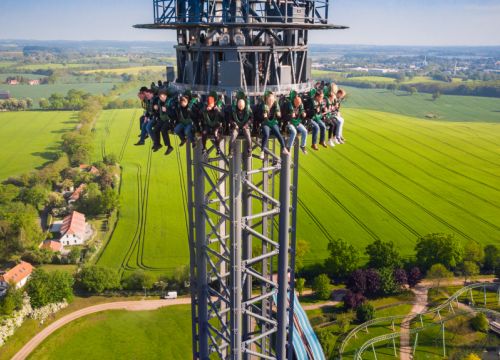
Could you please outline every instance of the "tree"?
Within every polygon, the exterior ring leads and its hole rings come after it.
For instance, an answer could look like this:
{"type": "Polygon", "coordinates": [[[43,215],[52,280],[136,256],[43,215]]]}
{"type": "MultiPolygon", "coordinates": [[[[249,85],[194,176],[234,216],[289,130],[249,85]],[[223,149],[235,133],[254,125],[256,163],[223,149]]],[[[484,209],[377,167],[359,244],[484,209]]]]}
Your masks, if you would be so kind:
{"type": "Polygon", "coordinates": [[[470,261],[464,261],[462,265],[462,272],[464,277],[464,281],[467,282],[467,279],[473,276],[475,276],[479,274],[479,267],[476,262],[470,261]]]}
{"type": "Polygon", "coordinates": [[[361,293],[357,293],[350,290],[348,290],[345,295],[343,299],[345,309],[348,310],[357,308],[366,301],[366,299],[361,293]]]}
{"type": "Polygon", "coordinates": [[[146,272],[142,270],[137,270],[133,272],[133,273],[123,280],[123,284],[126,289],[133,290],[138,290],[151,289],[153,286],[156,280],[151,274],[146,272]]]}
{"type": "Polygon", "coordinates": [[[49,199],[49,190],[45,186],[41,185],[37,185],[27,188],[23,188],[20,193],[19,197],[25,204],[29,204],[40,210],[48,203],[49,199]]]}
{"type": "Polygon", "coordinates": [[[496,245],[490,244],[485,247],[484,250],[483,268],[485,272],[489,273],[493,273],[497,264],[499,261],[500,257],[500,253],[498,248],[496,245]]]}
{"type": "Polygon", "coordinates": [[[353,271],[358,267],[359,259],[359,253],[354,247],[354,246],[341,239],[336,240],[330,240],[328,246],[328,250],[330,254],[329,258],[325,262],[325,269],[330,277],[336,280],[340,280],[344,279],[353,271]]]}
{"type": "Polygon", "coordinates": [[[372,320],[374,317],[375,311],[374,307],[370,304],[361,304],[356,310],[356,317],[359,322],[362,323],[372,320]]]}
{"type": "Polygon", "coordinates": [[[351,273],[346,284],[348,289],[350,289],[352,292],[364,294],[365,293],[367,289],[366,278],[365,270],[361,269],[357,269],[351,273]]]}
{"type": "Polygon", "coordinates": [[[112,290],[120,288],[120,281],[118,272],[116,270],[100,266],[92,265],[93,266],[84,267],[77,276],[78,282],[82,285],[84,289],[90,292],[97,293],[101,293],[107,290],[112,290]]]}
{"type": "Polygon", "coordinates": [[[432,100],[435,101],[439,98],[441,97],[441,93],[439,91],[435,91],[432,95],[432,100]]]}
{"type": "Polygon", "coordinates": [[[393,272],[393,274],[394,280],[398,288],[398,292],[399,291],[403,290],[406,285],[408,284],[408,277],[406,271],[403,269],[395,269],[393,272]]]}
{"type": "Polygon", "coordinates": [[[111,188],[106,188],[102,193],[100,201],[100,213],[103,213],[108,214],[115,209],[118,205],[119,200],[117,192],[111,188]]]}
{"type": "Polygon", "coordinates": [[[298,292],[300,296],[302,296],[304,288],[305,288],[305,279],[303,278],[296,278],[295,283],[295,287],[298,292]]]}
{"type": "Polygon", "coordinates": [[[21,309],[23,304],[23,295],[21,290],[16,289],[15,284],[10,284],[4,297],[0,299],[0,315],[4,315],[9,316],[15,311],[21,309]]]}
{"type": "Polygon", "coordinates": [[[420,270],[418,267],[414,267],[409,271],[408,276],[408,286],[409,284],[410,288],[414,288],[420,281],[422,277],[422,275],[420,270]]]}
{"type": "Polygon", "coordinates": [[[477,264],[481,264],[484,259],[485,254],[481,244],[478,243],[474,241],[469,241],[465,243],[464,247],[463,260],[466,261],[473,262],[477,264]]]}
{"type": "Polygon", "coordinates": [[[438,263],[443,265],[449,269],[454,269],[462,262],[463,254],[463,249],[460,243],[453,235],[438,233],[430,234],[418,239],[415,247],[416,255],[416,262],[420,268],[426,271],[431,268],[431,266],[438,263]]]}
{"type": "Polygon", "coordinates": [[[394,268],[399,267],[401,263],[399,252],[395,249],[393,241],[383,242],[380,240],[375,240],[374,242],[366,246],[365,254],[369,256],[368,267],[379,269],[387,267],[394,268]]]}
{"type": "Polygon", "coordinates": [[[366,296],[369,297],[374,297],[378,295],[380,291],[381,287],[381,278],[379,272],[375,269],[366,269],[365,271],[366,283],[366,296]]]}
{"type": "Polygon", "coordinates": [[[439,288],[442,280],[448,278],[452,277],[454,275],[449,271],[448,271],[444,265],[438,263],[433,265],[432,266],[427,273],[427,278],[432,279],[436,281],[436,287],[439,288]]]}
{"type": "Polygon", "coordinates": [[[71,301],[73,296],[72,291],[74,281],[70,274],[60,271],[56,271],[49,273],[41,269],[35,269],[31,275],[27,285],[26,290],[30,298],[31,304],[34,308],[39,308],[51,303],[60,302],[64,300],[71,301]]]}
{"type": "Polygon", "coordinates": [[[394,278],[394,273],[393,269],[389,268],[383,268],[379,270],[380,279],[381,287],[380,285],[380,290],[381,294],[385,296],[392,295],[398,292],[400,289],[394,278]]]}
{"type": "Polygon", "coordinates": [[[330,284],[330,280],[327,274],[321,274],[314,279],[313,286],[313,290],[315,293],[317,298],[322,300],[326,300],[330,299],[331,293],[330,284]]]}
{"type": "Polygon", "coordinates": [[[75,247],[73,246],[67,256],[68,260],[69,263],[73,264],[77,264],[79,261],[80,260],[82,251],[81,250],[79,247],[75,247]]]}
{"type": "Polygon", "coordinates": [[[409,91],[410,95],[413,95],[417,93],[418,91],[416,87],[414,86],[412,86],[410,87],[408,93],[409,91]]]}
{"type": "Polygon", "coordinates": [[[295,271],[298,272],[303,268],[304,264],[304,259],[305,255],[309,252],[309,243],[306,241],[301,239],[297,241],[295,253],[295,271]]]}
{"type": "Polygon", "coordinates": [[[475,317],[470,320],[470,324],[473,330],[480,332],[485,332],[486,334],[489,330],[489,322],[486,316],[482,313],[478,313],[475,317]]]}

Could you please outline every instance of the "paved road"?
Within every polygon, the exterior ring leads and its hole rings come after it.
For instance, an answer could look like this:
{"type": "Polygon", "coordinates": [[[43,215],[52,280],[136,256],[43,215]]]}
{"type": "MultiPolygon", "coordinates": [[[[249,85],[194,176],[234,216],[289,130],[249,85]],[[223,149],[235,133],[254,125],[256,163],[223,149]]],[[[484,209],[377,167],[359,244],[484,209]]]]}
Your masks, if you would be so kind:
{"type": "Polygon", "coordinates": [[[87,315],[108,310],[121,310],[136,311],[155,310],[164,307],[175,305],[190,304],[191,300],[190,298],[178,298],[180,299],[168,300],[152,300],[130,301],[125,301],[106,303],[88,307],[78,310],[63,317],[52,323],[35,336],[27,343],[23,347],[11,360],[21,360],[26,359],[29,354],[42,342],[51,334],[58,329],[72,321],[87,315]]]}

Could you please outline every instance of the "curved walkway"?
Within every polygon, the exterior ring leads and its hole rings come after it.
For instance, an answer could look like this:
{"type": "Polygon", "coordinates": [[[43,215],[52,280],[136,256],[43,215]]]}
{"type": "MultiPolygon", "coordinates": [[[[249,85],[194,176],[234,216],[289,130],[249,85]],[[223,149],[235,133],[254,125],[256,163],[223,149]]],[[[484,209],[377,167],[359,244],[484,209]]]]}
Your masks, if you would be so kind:
{"type": "Polygon", "coordinates": [[[31,352],[50,335],[58,329],[72,321],[77,319],[94,313],[111,310],[143,311],[150,310],[155,310],[164,307],[178,305],[191,304],[191,298],[178,298],[180,299],[168,300],[152,300],[130,301],[123,301],[100,304],[81,309],[71,313],[63,317],[52,323],[35,336],[19,350],[12,360],[21,360],[26,359],[31,352]]]}
{"type": "Polygon", "coordinates": [[[412,290],[416,297],[412,308],[410,313],[402,321],[400,330],[401,334],[400,339],[400,360],[410,360],[412,357],[412,348],[410,344],[410,323],[413,318],[426,310],[428,301],[428,292],[429,288],[424,285],[418,285],[412,290]]]}

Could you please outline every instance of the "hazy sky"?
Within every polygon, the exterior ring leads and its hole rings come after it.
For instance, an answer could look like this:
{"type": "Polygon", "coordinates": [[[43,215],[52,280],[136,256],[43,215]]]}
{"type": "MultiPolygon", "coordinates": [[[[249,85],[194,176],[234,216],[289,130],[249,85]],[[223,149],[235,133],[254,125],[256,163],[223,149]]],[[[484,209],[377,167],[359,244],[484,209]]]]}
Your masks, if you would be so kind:
{"type": "MultiPolygon", "coordinates": [[[[317,31],[312,37],[313,42],[322,42],[344,44],[413,45],[500,45],[500,0],[330,0],[330,22],[337,24],[348,25],[352,29],[341,31],[317,31]]],[[[0,0],[0,38],[7,39],[76,40],[174,40],[173,31],[136,30],[131,28],[132,24],[152,22],[152,0],[0,0]]]]}

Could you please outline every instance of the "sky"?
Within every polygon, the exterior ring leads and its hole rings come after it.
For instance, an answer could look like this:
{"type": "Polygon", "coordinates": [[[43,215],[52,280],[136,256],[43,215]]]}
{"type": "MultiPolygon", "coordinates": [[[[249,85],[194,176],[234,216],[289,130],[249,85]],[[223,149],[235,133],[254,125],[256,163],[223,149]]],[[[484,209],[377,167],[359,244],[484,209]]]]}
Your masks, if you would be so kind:
{"type": "MultiPolygon", "coordinates": [[[[315,31],[310,38],[311,43],[345,44],[448,46],[463,45],[500,45],[500,0],[330,0],[330,23],[346,25],[351,29],[339,31],[315,31]]],[[[0,39],[58,40],[175,40],[174,32],[162,30],[140,30],[131,28],[133,24],[153,22],[153,0],[0,0],[0,39]]]]}

